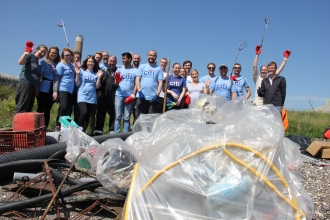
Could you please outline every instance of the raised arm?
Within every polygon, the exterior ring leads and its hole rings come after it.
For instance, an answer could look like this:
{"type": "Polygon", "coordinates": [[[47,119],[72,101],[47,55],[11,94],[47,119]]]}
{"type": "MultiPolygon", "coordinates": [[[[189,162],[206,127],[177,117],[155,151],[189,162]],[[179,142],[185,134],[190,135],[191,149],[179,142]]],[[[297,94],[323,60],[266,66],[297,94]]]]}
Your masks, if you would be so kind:
{"type": "Polygon", "coordinates": [[[75,63],[75,73],[76,71],[75,83],[77,87],[80,85],[80,77],[79,79],[80,76],[80,71],[81,73],[80,65],[81,67],[80,63],[78,64],[79,63],[75,63]]]}
{"type": "Polygon", "coordinates": [[[100,88],[101,84],[101,80],[103,73],[104,72],[100,69],[97,73],[98,78],[96,84],[96,89],[100,88]]]}
{"type": "Polygon", "coordinates": [[[23,65],[27,62],[26,57],[27,59],[28,54],[32,52],[33,50],[34,43],[31,41],[27,41],[26,44],[25,51],[19,59],[18,62],[18,64],[23,65]]]}
{"type": "Polygon", "coordinates": [[[255,84],[257,79],[258,73],[258,66],[257,68],[258,63],[258,59],[260,54],[262,50],[261,46],[259,45],[257,45],[256,48],[256,54],[253,64],[253,80],[255,84]]]}
{"type": "Polygon", "coordinates": [[[278,75],[279,75],[284,68],[289,57],[291,53],[291,51],[289,50],[285,50],[284,53],[284,58],[280,66],[276,71],[275,74],[278,75]]]}

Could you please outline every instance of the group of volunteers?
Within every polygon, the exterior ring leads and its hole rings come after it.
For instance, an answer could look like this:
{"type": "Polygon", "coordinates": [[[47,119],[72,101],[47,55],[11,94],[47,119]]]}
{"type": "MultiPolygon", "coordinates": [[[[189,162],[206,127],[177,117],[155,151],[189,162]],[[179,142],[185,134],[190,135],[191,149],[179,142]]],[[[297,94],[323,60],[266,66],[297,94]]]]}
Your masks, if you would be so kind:
{"type": "MultiPolygon", "coordinates": [[[[55,102],[59,103],[58,112],[55,131],[60,131],[59,117],[74,114],[74,121],[85,131],[90,124],[91,135],[102,135],[104,127],[106,114],[109,113],[109,133],[120,133],[122,120],[123,120],[123,132],[128,132],[131,126],[130,119],[133,112],[134,122],[140,114],[163,113],[163,109],[167,110],[188,108],[191,102],[198,100],[201,94],[218,95],[228,100],[243,96],[248,99],[252,94],[246,78],[241,75],[242,66],[238,63],[233,64],[234,77],[227,76],[229,67],[222,63],[218,69],[220,74],[216,74],[216,65],[212,63],[207,64],[208,75],[199,78],[199,71],[192,68],[192,62],[187,60],[182,63],[173,63],[171,73],[167,73],[166,69],[168,62],[166,58],[161,58],[157,63],[157,51],[149,50],[147,54],[147,63],[140,64],[141,59],[140,55],[127,52],[121,54],[122,65],[117,65],[117,57],[108,53],[107,51],[97,52],[81,61],[81,52],[73,51],[69,48],[63,48],[61,54],[58,47],[54,46],[48,47],[42,44],[33,51],[34,43],[29,40],[26,44],[25,51],[18,61],[22,68],[16,90],[16,113],[31,112],[36,98],[38,106],[36,111],[44,114],[46,127],[48,127],[50,119],[50,112],[55,102]]],[[[263,48],[256,46],[256,56],[253,63],[253,80],[256,85],[254,105],[273,104],[281,112],[284,104],[286,92],[286,82],[284,77],[279,76],[284,67],[291,52],[287,50],[283,53],[285,58],[278,69],[275,61],[260,67],[260,75],[258,75],[258,58],[263,48]]]]}

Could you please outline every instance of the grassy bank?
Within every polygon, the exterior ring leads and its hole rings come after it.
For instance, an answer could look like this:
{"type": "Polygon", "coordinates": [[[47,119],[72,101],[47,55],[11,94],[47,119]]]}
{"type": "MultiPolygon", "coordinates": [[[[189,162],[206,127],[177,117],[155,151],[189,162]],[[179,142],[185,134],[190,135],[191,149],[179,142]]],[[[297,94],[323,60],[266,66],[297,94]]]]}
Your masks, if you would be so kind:
{"type": "MultiPolygon", "coordinates": [[[[325,129],[330,126],[330,113],[325,113],[310,111],[288,111],[289,125],[285,135],[298,134],[309,137],[314,138],[322,138],[325,129]]],[[[15,103],[14,99],[15,89],[10,87],[4,86],[0,86],[0,128],[11,127],[12,123],[13,113],[15,109],[15,103]]],[[[50,131],[51,130],[55,129],[55,121],[57,114],[59,104],[54,104],[51,113],[51,119],[49,127],[50,131]]],[[[108,131],[108,115],[105,120],[105,124],[104,131],[108,131]]],[[[36,111],[36,102],[34,106],[34,111],[36,111]]],[[[87,133],[90,131],[87,129],[87,133]]]]}

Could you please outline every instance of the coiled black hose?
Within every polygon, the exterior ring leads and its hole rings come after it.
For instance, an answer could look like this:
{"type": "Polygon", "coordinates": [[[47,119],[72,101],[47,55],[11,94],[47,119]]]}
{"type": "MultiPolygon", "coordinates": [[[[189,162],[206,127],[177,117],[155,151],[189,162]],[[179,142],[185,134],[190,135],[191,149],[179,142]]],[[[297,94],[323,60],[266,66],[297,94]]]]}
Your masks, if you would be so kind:
{"type": "MultiPolygon", "coordinates": [[[[18,151],[0,155],[0,164],[3,164],[15,161],[23,160],[36,159],[46,159],[58,152],[66,149],[66,142],[61,142],[55,144],[29,149],[18,151]]],[[[30,164],[29,166],[23,165],[25,166],[20,166],[3,169],[0,169],[0,179],[3,179],[7,177],[11,177],[14,172],[27,172],[40,167],[40,165],[30,164]]],[[[129,132],[125,133],[110,134],[92,137],[98,142],[101,143],[109,139],[116,138],[120,138],[123,140],[127,140],[125,139],[134,133],[129,132]]]]}

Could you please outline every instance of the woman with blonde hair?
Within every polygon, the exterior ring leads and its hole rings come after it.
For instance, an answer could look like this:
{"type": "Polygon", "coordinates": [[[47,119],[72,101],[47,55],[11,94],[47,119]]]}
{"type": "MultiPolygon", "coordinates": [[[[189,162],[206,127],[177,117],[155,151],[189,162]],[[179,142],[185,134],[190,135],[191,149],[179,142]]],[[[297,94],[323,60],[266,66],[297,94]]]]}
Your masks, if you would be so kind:
{"type": "Polygon", "coordinates": [[[36,49],[34,53],[32,53],[34,44],[32,41],[27,41],[26,44],[25,51],[18,61],[18,64],[22,65],[22,69],[19,78],[16,88],[16,93],[15,97],[16,107],[15,113],[31,112],[34,104],[34,101],[39,83],[41,78],[41,73],[39,69],[39,65],[38,60],[43,58],[46,54],[48,50],[47,46],[43,44],[39,45],[36,49]]]}
{"type": "MultiPolygon", "coordinates": [[[[62,51],[61,60],[62,61],[58,63],[56,67],[56,74],[60,76],[58,86],[58,93],[60,101],[60,104],[59,117],[71,115],[71,105],[73,105],[73,91],[75,83],[75,68],[73,64],[73,51],[69,48],[64,48],[62,51]]],[[[57,121],[57,125],[55,130],[58,131],[59,129],[59,124],[57,121]]]]}
{"type": "Polygon", "coordinates": [[[49,49],[45,60],[41,60],[39,63],[41,72],[41,79],[40,83],[38,87],[37,101],[38,105],[37,112],[42,113],[44,113],[46,127],[48,127],[50,119],[50,112],[53,105],[53,87],[55,79],[56,66],[60,61],[59,48],[52,45],[49,49]]]}
{"type": "Polygon", "coordinates": [[[190,101],[193,102],[199,99],[200,95],[203,94],[209,94],[209,90],[210,80],[208,79],[206,79],[205,83],[201,83],[198,79],[199,75],[198,71],[195,69],[193,69],[190,74],[191,78],[192,79],[190,83],[187,84],[188,94],[190,97],[190,101]]]}

